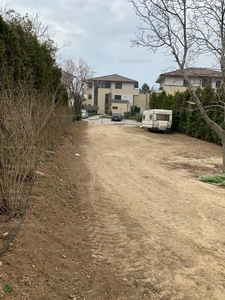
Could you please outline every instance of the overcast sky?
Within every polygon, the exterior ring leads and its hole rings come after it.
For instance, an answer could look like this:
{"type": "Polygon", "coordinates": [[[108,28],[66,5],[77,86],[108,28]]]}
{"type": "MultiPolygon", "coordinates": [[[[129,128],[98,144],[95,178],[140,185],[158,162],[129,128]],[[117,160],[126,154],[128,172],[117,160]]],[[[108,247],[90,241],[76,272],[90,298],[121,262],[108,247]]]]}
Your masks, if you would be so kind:
{"type": "MultiPolygon", "coordinates": [[[[177,66],[172,57],[165,56],[160,52],[154,54],[142,47],[131,48],[130,40],[135,37],[135,33],[140,22],[133,9],[133,6],[126,0],[116,0],[112,1],[102,0],[72,0],[68,1],[58,0],[40,0],[36,1],[20,0],[13,0],[9,7],[22,15],[28,14],[31,15],[40,14],[39,19],[43,25],[49,26],[49,33],[57,43],[59,47],[66,43],[70,43],[70,45],[61,49],[58,54],[59,60],[72,59],[75,63],[80,58],[84,59],[95,72],[95,77],[116,74],[130,78],[139,81],[139,87],[146,82],[151,88],[160,74],[168,71],[175,70],[177,66]]],[[[1,7],[5,6],[6,0],[0,0],[1,7]]]]}

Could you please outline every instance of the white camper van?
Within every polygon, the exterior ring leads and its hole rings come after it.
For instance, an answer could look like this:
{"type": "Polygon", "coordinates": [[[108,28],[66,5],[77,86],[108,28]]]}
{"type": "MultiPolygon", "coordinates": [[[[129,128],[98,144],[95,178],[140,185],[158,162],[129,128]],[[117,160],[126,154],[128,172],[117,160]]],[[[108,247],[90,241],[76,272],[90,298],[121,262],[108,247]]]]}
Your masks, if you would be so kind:
{"type": "Polygon", "coordinates": [[[145,128],[149,131],[161,131],[166,132],[171,129],[172,123],[172,110],[156,109],[149,109],[151,110],[146,110],[143,112],[142,121],[142,125],[139,127],[144,128],[145,128]]]}

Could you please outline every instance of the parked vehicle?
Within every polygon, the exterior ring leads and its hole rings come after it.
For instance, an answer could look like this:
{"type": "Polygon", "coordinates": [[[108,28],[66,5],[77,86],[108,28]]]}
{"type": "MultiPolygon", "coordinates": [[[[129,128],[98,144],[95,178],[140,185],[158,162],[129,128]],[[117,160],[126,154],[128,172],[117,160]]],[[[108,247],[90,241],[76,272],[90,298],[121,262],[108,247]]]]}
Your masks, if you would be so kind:
{"type": "Polygon", "coordinates": [[[111,121],[122,121],[122,115],[119,113],[113,113],[112,118],[111,116],[111,121]]]}
{"type": "Polygon", "coordinates": [[[143,112],[142,119],[142,123],[141,128],[145,128],[149,131],[161,131],[166,132],[171,129],[172,123],[172,110],[154,109],[149,109],[151,110],[146,110],[143,112]]]}
{"type": "Polygon", "coordinates": [[[82,119],[84,119],[88,118],[88,114],[87,110],[82,110],[82,119]]]}

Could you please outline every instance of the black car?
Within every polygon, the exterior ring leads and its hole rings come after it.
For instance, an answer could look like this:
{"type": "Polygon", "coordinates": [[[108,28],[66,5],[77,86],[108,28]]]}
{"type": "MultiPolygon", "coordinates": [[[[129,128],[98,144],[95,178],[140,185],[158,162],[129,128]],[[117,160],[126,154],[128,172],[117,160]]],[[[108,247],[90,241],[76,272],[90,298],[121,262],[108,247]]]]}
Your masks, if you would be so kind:
{"type": "Polygon", "coordinates": [[[122,121],[122,115],[119,113],[113,113],[112,118],[111,116],[111,121],[122,121]]]}

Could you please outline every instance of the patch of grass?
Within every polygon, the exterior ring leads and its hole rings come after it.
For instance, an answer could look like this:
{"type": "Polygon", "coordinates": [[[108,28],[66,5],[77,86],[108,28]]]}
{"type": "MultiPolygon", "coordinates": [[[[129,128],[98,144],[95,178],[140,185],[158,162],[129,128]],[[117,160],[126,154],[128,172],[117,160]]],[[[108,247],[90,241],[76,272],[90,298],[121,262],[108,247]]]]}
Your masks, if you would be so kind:
{"type": "Polygon", "coordinates": [[[58,173],[55,177],[57,180],[62,181],[62,178],[58,173]]]}
{"type": "Polygon", "coordinates": [[[6,284],[4,288],[4,291],[10,293],[8,292],[12,292],[14,290],[14,286],[12,285],[8,285],[6,284]]]}

